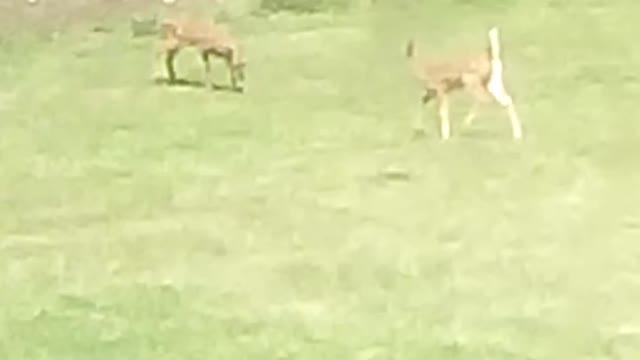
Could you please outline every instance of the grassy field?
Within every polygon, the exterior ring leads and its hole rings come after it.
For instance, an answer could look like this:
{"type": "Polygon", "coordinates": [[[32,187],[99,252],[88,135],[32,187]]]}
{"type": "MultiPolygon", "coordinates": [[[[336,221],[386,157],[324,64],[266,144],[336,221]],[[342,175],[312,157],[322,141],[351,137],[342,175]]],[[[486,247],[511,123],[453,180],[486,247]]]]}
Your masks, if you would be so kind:
{"type": "MultiPolygon", "coordinates": [[[[357,360],[416,359],[639,359],[640,350],[640,134],[637,102],[640,97],[640,49],[636,42],[638,4],[633,1],[525,1],[494,5],[440,0],[418,9],[382,9],[360,14],[245,17],[233,21],[249,53],[247,92],[243,95],[194,88],[158,86],[151,82],[153,38],[130,38],[126,18],[116,23],[112,33],[89,33],[79,27],[49,41],[25,33],[5,43],[0,52],[0,353],[3,360],[353,359],[357,360]],[[455,98],[453,139],[445,143],[438,140],[434,108],[425,139],[411,140],[411,124],[418,111],[417,94],[403,61],[403,41],[413,35],[432,54],[483,44],[487,27],[501,25],[507,79],[524,122],[525,141],[513,142],[505,112],[489,106],[469,129],[459,122],[469,103],[464,97],[455,98]],[[384,175],[393,171],[405,174],[401,179],[384,175]]],[[[177,65],[181,76],[201,81],[203,72],[197,54],[185,51],[177,65]]],[[[224,67],[217,63],[215,76],[220,83],[227,80],[224,67]]]]}

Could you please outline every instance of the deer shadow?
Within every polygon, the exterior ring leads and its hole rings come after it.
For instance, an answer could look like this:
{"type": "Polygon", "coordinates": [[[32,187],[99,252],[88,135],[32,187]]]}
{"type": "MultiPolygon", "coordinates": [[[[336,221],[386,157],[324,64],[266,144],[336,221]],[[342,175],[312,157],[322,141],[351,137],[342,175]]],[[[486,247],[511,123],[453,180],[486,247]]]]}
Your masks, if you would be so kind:
{"type": "Polygon", "coordinates": [[[215,91],[222,91],[236,93],[243,93],[244,89],[240,87],[235,88],[230,85],[216,84],[215,83],[210,86],[204,82],[199,80],[191,80],[183,78],[177,78],[171,81],[169,78],[159,77],[154,78],[154,83],[158,85],[174,87],[202,88],[209,88],[215,91]]]}

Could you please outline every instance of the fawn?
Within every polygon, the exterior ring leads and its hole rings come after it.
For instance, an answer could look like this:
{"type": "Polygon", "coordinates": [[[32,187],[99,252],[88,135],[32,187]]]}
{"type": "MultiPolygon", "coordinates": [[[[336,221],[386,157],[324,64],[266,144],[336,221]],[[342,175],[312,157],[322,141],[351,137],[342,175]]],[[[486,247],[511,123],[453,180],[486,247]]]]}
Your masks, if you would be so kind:
{"type": "Polygon", "coordinates": [[[232,89],[241,92],[243,88],[239,83],[245,81],[245,70],[246,60],[238,43],[230,34],[226,26],[185,17],[174,19],[165,19],[160,24],[160,35],[162,42],[160,52],[165,58],[165,64],[170,84],[176,81],[176,74],[174,66],[174,60],[179,51],[187,47],[197,48],[203,61],[208,86],[215,87],[211,78],[210,56],[222,58],[225,62],[229,72],[232,89]]]}
{"type": "Polygon", "coordinates": [[[423,109],[426,104],[435,98],[438,103],[440,122],[440,135],[443,140],[449,139],[450,135],[449,104],[449,94],[458,90],[466,90],[473,96],[474,102],[465,119],[465,124],[470,125],[475,117],[479,105],[492,98],[500,105],[506,109],[511,123],[513,138],[517,140],[522,139],[522,127],[511,96],[506,91],[503,80],[503,65],[500,56],[500,42],[497,28],[493,27],[488,31],[489,45],[485,51],[469,57],[436,61],[426,61],[418,58],[413,40],[408,41],[406,48],[406,55],[410,63],[413,74],[420,83],[423,89],[417,131],[423,132],[423,109]]]}

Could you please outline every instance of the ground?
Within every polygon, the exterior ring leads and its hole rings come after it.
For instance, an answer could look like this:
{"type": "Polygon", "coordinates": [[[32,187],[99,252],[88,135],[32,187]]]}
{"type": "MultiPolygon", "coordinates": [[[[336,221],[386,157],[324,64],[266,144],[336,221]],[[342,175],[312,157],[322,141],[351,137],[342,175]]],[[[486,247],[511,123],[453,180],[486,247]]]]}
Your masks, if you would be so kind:
{"type": "MultiPolygon", "coordinates": [[[[127,19],[113,20],[111,33],[93,33],[79,27],[50,38],[23,33],[3,42],[0,60],[0,352],[5,360],[167,359],[637,359],[640,354],[640,171],[640,127],[636,104],[640,94],[640,47],[636,46],[638,4],[632,1],[600,2],[527,1],[501,5],[441,0],[417,9],[385,9],[355,14],[279,15],[232,20],[248,51],[247,91],[244,95],[182,86],[170,87],[153,84],[153,38],[130,38],[127,19]],[[413,35],[429,55],[474,45],[484,47],[485,31],[495,23],[502,29],[506,78],[523,120],[525,139],[513,142],[505,112],[488,106],[469,129],[460,121],[469,101],[455,97],[453,136],[446,144],[438,140],[434,108],[429,108],[426,137],[412,140],[411,128],[419,98],[403,59],[403,41],[413,35]]],[[[196,54],[185,51],[177,64],[180,76],[201,81],[202,69],[196,54]]],[[[227,81],[224,67],[217,63],[215,75],[218,83],[227,81]]]]}

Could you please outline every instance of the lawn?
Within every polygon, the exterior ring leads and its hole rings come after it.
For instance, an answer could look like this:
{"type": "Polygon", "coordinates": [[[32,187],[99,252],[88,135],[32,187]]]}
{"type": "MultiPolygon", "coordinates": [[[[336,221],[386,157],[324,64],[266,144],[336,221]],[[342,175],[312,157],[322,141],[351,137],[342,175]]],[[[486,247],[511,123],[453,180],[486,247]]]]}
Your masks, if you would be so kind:
{"type": "MultiPolygon", "coordinates": [[[[377,359],[533,359],[638,359],[640,355],[640,125],[637,102],[640,97],[640,49],[637,45],[639,3],[632,1],[562,1],[480,2],[439,0],[419,7],[403,6],[343,14],[248,16],[231,21],[247,49],[247,91],[243,94],[153,83],[153,37],[131,38],[126,17],[112,22],[112,33],[94,33],[79,25],[50,40],[24,32],[2,43],[0,61],[0,358],[6,360],[377,359]],[[496,23],[502,29],[506,77],[524,124],[524,141],[513,142],[505,112],[488,106],[470,128],[460,121],[470,102],[463,95],[454,99],[452,140],[438,140],[435,108],[427,110],[427,137],[412,139],[411,126],[418,112],[418,94],[403,57],[403,44],[410,35],[431,55],[485,45],[487,28],[496,23]]],[[[196,53],[186,50],[178,59],[179,76],[202,81],[202,67],[196,53]]],[[[216,63],[214,76],[219,84],[228,81],[223,65],[216,63]]]]}

